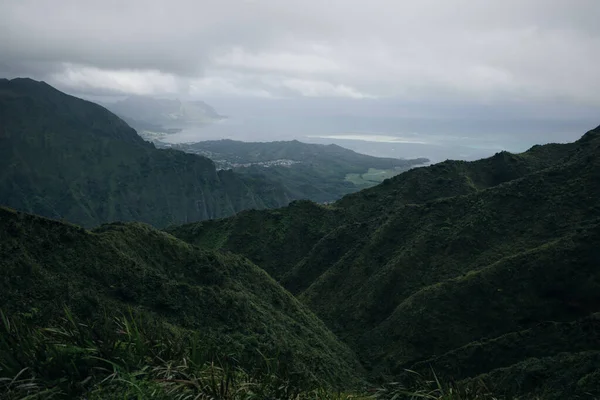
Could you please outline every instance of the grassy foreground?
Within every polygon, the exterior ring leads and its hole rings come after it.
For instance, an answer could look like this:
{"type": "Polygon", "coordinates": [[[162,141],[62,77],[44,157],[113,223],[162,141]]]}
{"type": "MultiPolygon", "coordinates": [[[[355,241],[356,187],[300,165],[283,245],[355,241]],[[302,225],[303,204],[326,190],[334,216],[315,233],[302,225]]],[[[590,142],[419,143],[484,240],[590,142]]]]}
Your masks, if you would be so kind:
{"type": "Polygon", "coordinates": [[[94,399],[116,398],[131,399],[299,399],[310,398],[337,399],[358,398],[317,387],[293,374],[279,360],[266,357],[252,369],[242,368],[234,357],[215,354],[207,350],[198,335],[177,335],[166,327],[155,324],[133,313],[111,317],[107,314],[92,324],[81,323],[66,307],[61,323],[51,327],[39,328],[33,322],[35,315],[28,312],[12,319],[0,312],[0,391],[5,399],[79,398],[94,399]]]}
{"type": "Polygon", "coordinates": [[[393,383],[377,388],[363,389],[361,393],[345,393],[295,375],[279,359],[262,356],[262,362],[255,364],[254,368],[243,368],[235,357],[210,352],[197,334],[180,335],[165,325],[157,325],[153,320],[133,312],[111,317],[107,311],[93,323],[83,323],[65,306],[64,315],[56,325],[40,329],[34,322],[38,310],[28,313],[20,313],[12,319],[0,310],[0,391],[2,399],[119,399],[221,399],[225,400],[274,399],[294,400],[311,399],[337,400],[396,399],[495,399],[483,385],[458,386],[442,384],[433,373],[434,380],[427,380],[421,375],[411,372],[414,378],[411,389],[393,383]]]}

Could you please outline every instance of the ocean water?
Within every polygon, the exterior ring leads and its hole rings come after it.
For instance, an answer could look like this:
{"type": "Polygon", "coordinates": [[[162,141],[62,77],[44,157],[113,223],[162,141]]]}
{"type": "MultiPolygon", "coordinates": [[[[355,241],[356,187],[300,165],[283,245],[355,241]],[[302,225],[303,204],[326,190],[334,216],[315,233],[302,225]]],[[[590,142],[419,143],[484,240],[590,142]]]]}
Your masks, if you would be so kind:
{"type": "Polygon", "coordinates": [[[209,126],[184,128],[181,132],[168,136],[165,140],[171,143],[226,139],[253,141],[297,140],[311,143],[336,144],[364,154],[384,157],[407,158],[425,157],[435,162],[451,159],[472,160],[490,156],[500,151],[522,152],[534,145],[555,142],[568,142],[576,140],[588,130],[594,127],[590,121],[568,120],[564,121],[515,119],[511,120],[482,120],[474,118],[450,119],[415,118],[324,115],[279,115],[271,113],[263,116],[234,116],[209,126]]]}

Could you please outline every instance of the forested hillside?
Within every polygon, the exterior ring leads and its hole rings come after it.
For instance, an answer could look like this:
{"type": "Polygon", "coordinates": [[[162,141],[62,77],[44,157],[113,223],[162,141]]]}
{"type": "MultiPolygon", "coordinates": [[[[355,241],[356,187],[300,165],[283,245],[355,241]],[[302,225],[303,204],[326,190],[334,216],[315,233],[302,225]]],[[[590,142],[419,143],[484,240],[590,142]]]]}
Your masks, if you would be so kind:
{"type": "MultiPolygon", "coordinates": [[[[204,251],[144,224],[136,223],[103,225],[90,232],[76,226],[0,208],[0,308],[3,320],[0,324],[0,392],[10,386],[11,379],[35,384],[39,390],[52,389],[69,398],[85,393],[103,398],[111,397],[109,390],[126,391],[131,388],[120,379],[151,385],[148,391],[169,389],[159,385],[162,368],[172,368],[173,379],[185,379],[180,373],[201,373],[211,362],[220,368],[240,368],[268,379],[268,374],[278,374],[282,385],[286,378],[299,387],[350,388],[361,380],[362,370],[355,357],[310,311],[262,270],[241,256],[204,251]]],[[[178,388],[179,393],[203,393],[191,384],[178,388]]],[[[27,393],[26,386],[21,392],[14,383],[14,395],[27,393]]]]}
{"type": "Polygon", "coordinates": [[[410,170],[329,205],[294,200],[295,191],[260,174],[218,171],[210,159],[174,150],[158,150],[104,108],[63,94],[43,83],[21,79],[0,81],[0,204],[42,215],[36,216],[0,206],[0,392],[8,398],[81,398],[348,399],[352,398],[403,399],[596,399],[600,395],[600,126],[573,143],[536,146],[521,154],[502,152],[475,162],[450,161],[410,170]],[[214,219],[156,230],[143,222],[161,226],[210,218],[214,219]],[[138,222],[114,222],[86,229],[112,219],[138,222]],[[79,222],[83,228],[57,219],[79,222]]]}
{"type": "Polygon", "coordinates": [[[482,379],[500,395],[539,395],[545,398],[570,398],[599,390],[600,349],[594,314],[600,310],[600,134],[598,127],[575,143],[537,146],[522,154],[499,153],[491,158],[469,163],[452,161],[408,171],[374,188],[350,195],[329,207],[295,203],[281,210],[244,212],[232,218],[182,226],[169,231],[190,242],[214,249],[220,248],[244,254],[274,276],[312,310],[357,353],[373,377],[402,378],[407,367],[427,371],[430,364],[444,379],[482,379]],[[570,333],[582,339],[577,343],[569,338],[570,333]]]}
{"type": "Polygon", "coordinates": [[[116,220],[146,222],[158,227],[230,215],[247,208],[267,208],[286,205],[292,198],[280,184],[259,177],[242,176],[230,171],[217,171],[213,162],[206,158],[172,150],[159,150],[139,137],[134,130],[117,117],[100,106],[65,94],[44,83],[26,79],[3,80],[0,85],[0,204],[48,217],[63,219],[89,227],[116,220]]]}

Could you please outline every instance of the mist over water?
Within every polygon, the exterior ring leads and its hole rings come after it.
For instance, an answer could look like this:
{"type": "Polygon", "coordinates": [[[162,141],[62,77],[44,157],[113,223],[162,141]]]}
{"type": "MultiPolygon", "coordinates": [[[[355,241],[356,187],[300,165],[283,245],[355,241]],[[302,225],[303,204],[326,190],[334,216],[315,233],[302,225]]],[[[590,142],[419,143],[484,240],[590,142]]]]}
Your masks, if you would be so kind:
{"type": "Polygon", "coordinates": [[[485,121],[462,119],[440,119],[391,117],[300,115],[249,115],[245,116],[231,116],[227,119],[211,125],[200,127],[188,127],[164,140],[172,143],[227,139],[248,141],[298,140],[302,142],[339,145],[361,153],[382,157],[410,158],[425,157],[434,162],[450,159],[473,160],[489,156],[500,151],[522,152],[534,145],[555,142],[568,142],[576,140],[584,133],[593,127],[593,122],[586,120],[547,121],[543,120],[485,121]]]}

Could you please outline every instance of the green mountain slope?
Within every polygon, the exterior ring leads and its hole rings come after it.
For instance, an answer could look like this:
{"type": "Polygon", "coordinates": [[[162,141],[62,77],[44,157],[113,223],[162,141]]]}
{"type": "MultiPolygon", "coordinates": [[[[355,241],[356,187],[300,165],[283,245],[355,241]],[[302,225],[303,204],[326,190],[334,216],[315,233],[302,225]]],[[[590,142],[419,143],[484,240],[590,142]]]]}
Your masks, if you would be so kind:
{"type": "MultiPolygon", "coordinates": [[[[476,162],[448,162],[408,171],[371,189],[347,196],[319,214],[304,211],[310,207],[290,207],[253,216],[254,221],[261,221],[275,211],[286,217],[268,230],[256,229],[236,251],[272,268],[269,254],[276,254],[277,237],[290,237],[285,220],[295,220],[300,229],[319,225],[324,235],[307,235],[307,243],[296,242],[298,247],[311,247],[304,256],[282,257],[275,276],[327,323],[330,328],[355,349],[372,374],[379,376],[403,376],[403,370],[427,359],[436,370],[436,360],[443,360],[439,374],[449,379],[484,377],[497,387],[498,393],[547,395],[554,390],[558,397],[574,394],[578,380],[588,382],[576,390],[587,390],[600,381],[592,371],[600,367],[594,354],[598,346],[566,347],[549,344],[540,348],[531,340],[514,341],[520,352],[488,364],[458,359],[451,369],[446,365],[456,350],[480,342],[484,352],[498,338],[530,330],[547,321],[570,323],[600,310],[600,131],[598,127],[573,144],[536,146],[523,154],[502,153],[476,162]],[[527,384],[513,385],[519,370],[527,384]],[[549,369],[554,361],[573,370],[549,369]],[[535,379],[526,377],[537,369],[543,372],[535,379]]],[[[221,236],[216,246],[232,250],[238,238],[235,227],[251,222],[245,215],[241,215],[208,225],[187,225],[170,231],[190,242],[205,241],[218,230],[221,236]]],[[[590,333],[588,343],[598,339],[598,333],[590,333]]]]}
{"type": "Polygon", "coordinates": [[[211,156],[216,160],[222,160],[227,162],[241,164],[248,163],[267,162],[277,160],[289,160],[312,164],[331,164],[340,169],[347,169],[359,171],[369,168],[387,169],[397,167],[408,167],[429,161],[425,159],[406,160],[402,159],[373,157],[355,152],[336,145],[326,145],[302,143],[296,140],[290,141],[258,142],[246,142],[230,140],[219,140],[217,141],[206,141],[181,145],[186,146],[192,151],[201,152],[211,156]]]}
{"type": "Polygon", "coordinates": [[[587,318],[566,322],[545,321],[529,329],[513,332],[494,338],[474,342],[434,358],[422,361],[412,366],[415,370],[428,374],[431,366],[435,366],[437,375],[459,379],[470,377],[469,381],[484,381],[486,386],[498,393],[503,392],[513,395],[525,392],[549,399],[576,398],[594,398],[591,394],[598,391],[598,356],[600,352],[600,343],[598,339],[599,317],[597,313],[587,318]],[[483,374],[479,371],[492,371],[483,374]]]}
{"type": "Polygon", "coordinates": [[[552,144],[543,146],[535,146],[527,152],[519,154],[500,153],[490,158],[472,162],[448,161],[427,167],[416,168],[389,179],[376,187],[346,196],[330,207],[314,205],[308,202],[294,203],[298,205],[267,212],[241,213],[233,218],[174,227],[171,232],[187,241],[216,249],[221,248],[243,254],[258,263],[277,279],[290,276],[282,281],[286,287],[296,293],[311,285],[313,272],[307,274],[307,268],[323,270],[321,257],[328,253],[330,258],[337,260],[337,256],[331,255],[331,250],[336,249],[337,253],[343,254],[358,247],[356,243],[367,240],[396,210],[437,199],[470,194],[557,164],[570,157],[577,149],[576,144],[552,144]],[[300,245],[303,250],[292,251],[300,245]],[[302,265],[295,265],[302,260],[302,265]]]}
{"type": "Polygon", "coordinates": [[[257,263],[272,276],[276,279],[281,279],[291,267],[304,258],[314,245],[338,224],[340,214],[327,207],[307,201],[294,201],[286,208],[271,210],[249,210],[241,212],[234,218],[204,221],[197,224],[190,224],[167,229],[181,238],[200,247],[215,250],[222,249],[243,254],[257,263]]]}
{"type": "Polygon", "coordinates": [[[226,216],[247,208],[267,208],[286,205],[290,200],[289,195],[281,185],[258,177],[241,176],[230,171],[216,171],[214,163],[206,158],[171,150],[159,150],[139,137],[136,132],[117,117],[98,105],[64,94],[44,83],[25,79],[0,80],[0,203],[21,210],[54,218],[61,218],[89,227],[116,220],[146,222],[158,226],[226,216]]]}
{"type": "MultiPolygon", "coordinates": [[[[29,314],[36,326],[43,327],[59,322],[65,305],[70,308],[76,318],[90,327],[110,323],[105,319],[132,312],[156,324],[169,327],[170,335],[189,333],[199,336],[202,346],[251,366],[262,362],[263,357],[274,357],[290,371],[306,380],[318,380],[324,383],[347,386],[361,375],[361,368],[351,351],[344,345],[305,307],[263,271],[243,257],[200,250],[150,226],[138,223],[104,225],[90,232],[76,226],[0,208],[0,310],[10,318],[29,314]]],[[[8,355],[2,354],[0,376],[11,375],[3,363],[8,355]]],[[[21,361],[36,371],[35,359],[21,361]]]]}
{"type": "Polygon", "coordinates": [[[338,202],[339,206],[350,211],[362,214],[363,218],[377,215],[407,204],[419,204],[439,198],[470,194],[526,175],[560,163],[569,157],[576,148],[576,144],[549,144],[542,146],[535,146],[523,153],[513,154],[506,152],[500,152],[491,157],[471,162],[449,160],[424,168],[417,168],[385,181],[380,185],[368,191],[364,191],[345,197],[338,202]]]}
{"type": "MultiPolygon", "coordinates": [[[[307,199],[319,202],[329,202],[338,199],[346,194],[355,192],[360,189],[376,185],[386,177],[396,175],[414,166],[429,162],[423,158],[409,160],[389,158],[381,158],[360,154],[336,145],[309,144],[296,141],[256,142],[246,142],[227,140],[179,144],[168,144],[169,147],[191,153],[203,155],[214,160],[218,167],[226,169],[231,168],[241,174],[267,178],[284,186],[294,199],[307,199]],[[367,180],[362,178],[369,176],[367,180]]],[[[157,142],[157,146],[165,146],[165,143],[157,142]]]]}

